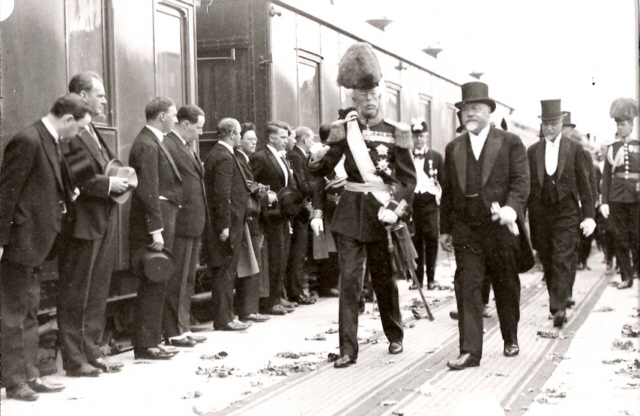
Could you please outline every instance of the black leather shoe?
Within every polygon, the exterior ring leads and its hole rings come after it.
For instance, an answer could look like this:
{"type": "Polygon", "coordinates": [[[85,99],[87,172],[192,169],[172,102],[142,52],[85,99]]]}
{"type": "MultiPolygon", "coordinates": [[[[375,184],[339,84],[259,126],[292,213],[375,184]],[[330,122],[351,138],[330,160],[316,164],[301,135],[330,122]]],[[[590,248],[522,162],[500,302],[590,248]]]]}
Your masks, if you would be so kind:
{"type": "Polygon", "coordinates": [[[70,377],[96,377],[100,375],[101,371],[98,369],[92,366],[87,363],[82,363],[79,367],[73,368],[75,369],[66,370],[66,375],[70,377]]]}
{"type": "Polygon", "coordinates": [[[243,323],[234,321],[232,321],[219,328],[215,328],[216,330],[233,331],[242,331],[248,329],[250,325],[248,324],[243,323]]]}
{"type": "Polygon", "coordinates": [[[12,387],[7,387],[6,392],[8,398],[12,398],[17,400],[28,401],[34,401],[38,399],[39,395],[33,390],[28,386],[26,382],[22,382],[12,387]]]}
{"type": "Polygon", "coordinates": [[[456,359],[448,361],[447,365],[450,369],[455,370],[460,370],[464,369],[468,367],[478,367],[480,364],[480,360],[468,353],[463,353],[456,359]]]}
{"type": "Polygon", "coordinates": [[[518,344],[514,342],[510,343],[505,342],[503,352],[504,356],[509,357],[513,357],[518,355],[519,353],[519,348],[518,344]]]}
{"type": "Polygon", "coordinates": [[[633,285],[633,280],[631,279],[627,279],[629,280],[624,281],[619,284],[617,288],[621,290],[631,288],[633,285]]]}
{"type": "Polygon", "coordinates": [[[169,339],[164,342],[168,345],[170,345],[176,347],[194,347],[197,343],[196,341],[188,339],[187,337],[183,337],[185,338],[175,339],[169,339]]]}
{"type": "Polygon", "coordinates": [[[391,342],[388,348],[389,353],[392,354],[399,354],[403,352],[403,346],[401,342],[391,342]]]}
{"type": "Polygon", "coordinates": [[[43,393],[58,392],[64,390],[65,386],[61,384],[53,383],[48,382],[39,377],[34,379],[27,381],[27,384],[30,389],[37,393],[43,393]]]}
{"type": "Polygon", "coordinates": [[[206,341],[207,339],[207,337],[200,335],[190,334],[185,337],[188,339],[194,341],[197,343],[202,343],[206,341]]]}
{"type": "Polygon", "coordinates": [[[334,363],[334,367],[337,368],[345,368],[351,365],[356,363],[356,359],[354,359],[347,355],[344,355],[337,359],[334,363]]]}
{"type": "Polygon", "coordinates": [[[299,304],[300,305],[308,305],[315,304],[316,300],[315,298],[308,297],[304,295],[300,295],[292,298],[290,298],[290,302],[299,304]]]}
{"type": "Polygon", "coordinates": [[[287,310],[286,310],[280,305],[274,305],[274,306],[267,308],[261,309],[261,313],[268,315],[285,315],[287,314],[287,310]]]}
{"type": "Polygon", "coordinates": [[[323,290],[319,292],[320,297],[339,297],[339,290],[335,288],[331,288],[329,289],[323,290]]]}
{"type": "Polygon", "coordinates": [[[109,362],[102,358],[98,358],[98,359],[90,361],[89,362],[90,365],[107,373],[119,372],[124,365],[123,363],[119,362],[109,362]]]}
{"type": "Polygon", "coordinates": [[[562,328],[567,321],[566,312],[565,310],[559,310],[554,313],[553,318],[553,323],[554,327],[561,328],[562,328]]]}
{"type": "Polygon", "coordinates": [[[566,301],[566,306],[567,308],[571,308],[576,305],[576,301],[571,297],[568,297],[566,301]]]}
{"type": "Polygon", "coordinates": [[[449,313],[450,318],[454,320],[458,320],[459,318],[459,314],[457,310],[451,310],[449,313]]]}
{"type": "Polygon", "coordinates": [[[173,358],[175,355],[175,353],[167,352],[161,350],[157,348],[148,348],[146,349],[142,348],[140,349],[134,349],[134,357],[137,361],[138,359],[151,360],[167,360],[173,358]]]}
{"type": "Polygon", "coordinates": [[[288,309],[293,309],[299,306],[299,304],[295,302],[291,302],[285,299],[281,298],[279,304],[285,308],[285,309],[290,308],[288,309]]]}
{"type": "Polygon", "coordinates": [[[245,322],[250,322],[248,321],[255,322],[264,322],[270,319],[270,317],[266,315],[260,314],[249,314],[251,315],[244,316],[239,318],[240,321],[245,322]]]}
{"type": "Polygon", "coordinates": [[[436,289],[436,285],[435,282],[428,282],[427,287],[428,290],[434,290],[436,289]]]}

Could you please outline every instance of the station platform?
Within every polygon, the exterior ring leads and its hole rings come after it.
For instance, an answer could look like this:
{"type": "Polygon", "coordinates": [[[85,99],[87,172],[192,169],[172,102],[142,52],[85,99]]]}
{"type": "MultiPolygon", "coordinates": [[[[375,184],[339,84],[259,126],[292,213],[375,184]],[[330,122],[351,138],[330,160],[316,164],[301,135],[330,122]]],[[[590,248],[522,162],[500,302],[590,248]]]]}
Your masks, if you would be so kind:
{"type": "Polygon", "coordinates": [[[522,274],[521,317],[519,328],[520,355],[511,359],[502,355],[502,342],[493,296],[490,302],[492,317],[485,319],[484,351],[481,367],[451,372],[445,363],[458,355],[458,324],[448,316],[455,307],[453,287],[454,258],[441,255],[436,276],[438,290],[424,291],[435,317],[434,321],[415,318],[411,307],[420,304],[418,291],[409,290],[409,281],[398,281],[405,329],[404,353],[391,356],[374,304],[368,302],[359,322],[360,353],[357,364],[345,369],[334,369],[328,358],[329,353],[338,354],[338,298],[321,298],[313,305],[301,306],[293,313],[253,325],[244,332],[203,331],[209,340],[190,349],[183,349],[173,360],[157,362],[134,360],[132,351],[109,359],[125,362],[122,372],[80,379],[66,377],[62,371],[47,378],[67,385],[63,393],[41,394],[38,401],[29,403],[8,400],[2,390],[2,414],[20,416],[59,415],[197,415],[201,416],[246,415],[517,415],[534,416],[588,414],[611,415],[640,415],[640,371],[638,367],[638,338],[623,337],[624,324],[637,329],[639,312],[638,281],[632,289],[619,291],[613,284],[619,280],[619,275],[605,273],[601,252],[595,251],[590,260],[591,270],[578,272],[574,293],[577,304],[569,313],[569,323],[561,330],[554,329],[548,317],[548,294],[540,270],[522,274]]]}

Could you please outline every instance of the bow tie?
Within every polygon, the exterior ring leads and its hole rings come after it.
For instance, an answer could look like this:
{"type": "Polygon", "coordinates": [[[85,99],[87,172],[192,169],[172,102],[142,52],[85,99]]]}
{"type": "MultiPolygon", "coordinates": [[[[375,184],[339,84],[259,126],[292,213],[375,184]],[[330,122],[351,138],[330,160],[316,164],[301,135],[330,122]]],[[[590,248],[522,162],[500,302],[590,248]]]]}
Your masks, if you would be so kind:
{"type": "Polygon", "coordinates": [[[414,153],[414,158],[420,160],[420,159],[424,159],[425,158],[425,154],[423,153],[414,153]]]}

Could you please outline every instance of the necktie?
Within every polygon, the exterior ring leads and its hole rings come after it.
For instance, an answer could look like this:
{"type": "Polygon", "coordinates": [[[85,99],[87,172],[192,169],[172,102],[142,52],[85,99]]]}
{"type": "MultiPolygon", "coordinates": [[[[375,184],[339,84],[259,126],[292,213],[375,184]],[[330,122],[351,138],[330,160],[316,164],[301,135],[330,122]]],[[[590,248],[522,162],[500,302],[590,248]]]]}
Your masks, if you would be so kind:
{"type": "Polygon", "coordinates": [[[425,154],[423,153],[414,153],[414,158],[418,160],[424,159],[425,158],[425,154]]]}

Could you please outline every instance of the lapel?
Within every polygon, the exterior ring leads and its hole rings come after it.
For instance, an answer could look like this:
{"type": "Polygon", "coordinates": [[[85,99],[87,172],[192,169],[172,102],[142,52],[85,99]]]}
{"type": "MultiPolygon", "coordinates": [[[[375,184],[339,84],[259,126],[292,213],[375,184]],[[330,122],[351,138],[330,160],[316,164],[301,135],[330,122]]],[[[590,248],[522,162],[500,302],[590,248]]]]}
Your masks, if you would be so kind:
{"type": "Polygon", "coordinates": [[[99,132],[91,122],[91,125],[103,149],[107,152],[109,160],[112,160],[117,158],[117,157],[107,145],[99,132]]]}
{"type": "Polygon", "coordinates": [[[570,141],[566,137],[562,136],[560,138],[560,144],[558,157],[557,176],[558,181],[562,176],[563,170],[565,166],[567,158],[569,154],[570,141]]]}
{"type": "Polygon", "coordinates": [[[481,186],[484,187],[492,171],[494,166],[501,147],[502,146],[503,138],[495,133],[495,128],[491,127],[490,128],[483,150],[484,154],[484,159],[482,169],[482,179],[481,186]]]}
{"type": "MultiPolygon", "coordinates": [[[[278,161],[272,151],[269,148],[265,149],[265,150],[267,157],[275,168],[278,173],[279,171],[279,177],[283,187],[285,184],[285,179],[284,175],[287,175],[287,173],[283,172],[281,167],[278,161]]],[[[285,165],[286,167],[286,162],[285,165]]]]}
{"type": "Polygon", "coordinates": [[[51,164],[57,181],[60,189],[64,189],[61,172],[61,162],[59,159],[57,150],[54,143],[54,139],[44,125],[40,119],[35,125],[35,126],[39,133],[43,146],[45,153],[51,164]]]}
{"type": "Polygon", "coordinates": [[[544,183],[545,165],[545,158],[546,140],[542,139],[539,143],[538,149],[537,147],[536,152],[536,157],[537,173],[540,185],[541,187],[544,183]]]}
{"type": "Polygon", "coordinates": [[[171,132],[166,136],[171,138],[174,142],[176,146],[181,151],[185,154],[194,165],[196,167],[196,171],[202,176],[202,167],[199,162],[196,158],[196,155],[189,146],[185,145],[175,133],[171,132]]]}
{"type": "Polygon", "coordinates": [[[454,158],[457,174],[458,179],[460,187],[464,195],[466,195],[466,181],[467,173],[466,169],[467,165],[467,152],[470,145],[468,132],[463,134],[460,141],[457,145],[454,150],[454,158]]]}
{"type": "MultiPolygon", "coordinates": [[[[82,129],[79,133],[78,136],[88,150],[89,152],[98,164],[100,166],[103,168],[102,163],[104,157],[101,157],[101,152],[96,143],[94,138],[91,135],[86,129],[82,129]]],[[[111,155],[107,155],[107,163],[109,160],[111,155]]]]}
{"type": "Polygon", "coordinates": [[[423,166],[423,168],[424,172],[428,175],[429,168],[428,159],[429,161],[432,155],[431,152],[433,151],[430,149],[428,149],[426,153],[425,151],[425,156],[423,160],[424,161],[423,166]]]}
{"type": "Polygon", "coordinates": [[[162,151],[169,162],[177,178],[181,181],[182,181],[182,179],[180,175],[176,165],[165,146],[163,145],[161,141],[159,141],[155,134],[149,129],[148,129],[145,125],[144,130],[148,136],[149,135],[158,145],[161,150],[162,151]]]}

